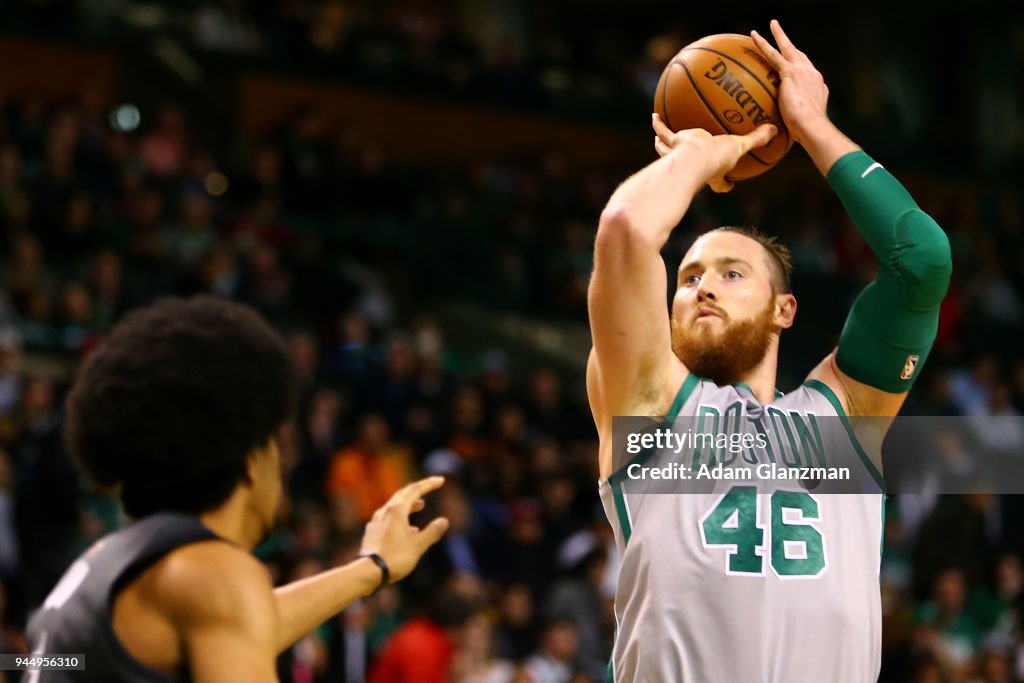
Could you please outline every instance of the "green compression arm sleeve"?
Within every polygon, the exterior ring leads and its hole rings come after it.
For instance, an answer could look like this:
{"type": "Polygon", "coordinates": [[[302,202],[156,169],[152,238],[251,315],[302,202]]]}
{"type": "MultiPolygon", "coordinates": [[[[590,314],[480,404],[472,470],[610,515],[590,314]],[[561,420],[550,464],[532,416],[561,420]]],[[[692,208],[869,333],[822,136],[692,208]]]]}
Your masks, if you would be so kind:
{"type": "Polygon", "coordinates": [[[952,270],[950,246],[945,234],[932,218],[921,210],[899,182],[865,153],[859,151],[847,154],[838,160],[828,172],[827,179],[842,202],[853,222],[872,248],[881,264],[875,280],[864,289],[854,303],[841,335],[836,360],[839,369],[854,379],[884,391],[900,393],[908,390],[925,362],[937,332],[939,308],[948,288],[952,270]]]}

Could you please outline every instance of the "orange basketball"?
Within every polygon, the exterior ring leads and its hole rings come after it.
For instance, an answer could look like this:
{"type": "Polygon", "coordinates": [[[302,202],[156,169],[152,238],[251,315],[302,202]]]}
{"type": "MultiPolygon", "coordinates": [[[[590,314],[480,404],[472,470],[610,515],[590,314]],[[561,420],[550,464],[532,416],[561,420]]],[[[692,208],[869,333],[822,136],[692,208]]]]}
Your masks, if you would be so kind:
{"type": "Polygon", "coordinates": [[[767,146],[752,151],[743,157],[727,178],[734,181],[753,177],[768,170],[782,159],[792,146],[792,140],[778,110],[779,75],[763,57],[749,36],[734,34],[718,34],[705,37],[686,46],[667,65],[659,81],[655,95],[654,110],[673,131],[691,128],[702,128],[714,134],[746,134],[762,123],[774,123],[778,128],[778,133],[767,146]]]}

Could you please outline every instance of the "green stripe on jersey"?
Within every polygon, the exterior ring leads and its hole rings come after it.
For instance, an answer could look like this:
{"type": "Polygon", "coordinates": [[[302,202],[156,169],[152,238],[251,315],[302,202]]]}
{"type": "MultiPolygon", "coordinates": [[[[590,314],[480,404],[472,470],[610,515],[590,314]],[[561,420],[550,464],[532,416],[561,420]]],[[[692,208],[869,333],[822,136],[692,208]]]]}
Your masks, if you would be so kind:
{"type": "MultiPolygon", "coordinates": [[[[690,372],[679,389],[662,426],[664,428],[669,428],[700,381],[696,375],[690,372]]],[[[626,478],[629,466],[643,463],[654,453],[654,449],[646,449],[610,475],[607,480],[613,488],[626,478]]]]}
{"type": "MultiPolygon", "coordinates": [[[[635,458],[608,477],[608,483],[612,491],[616,511],[623,539],[623,545],[627,544],[631,535],[631,527],[622,484],[627,475],[628,468],[632,465],[642,463],[653,454],[654,449],[648,449],[638,454],[635,458]]],[[[663,424],[663,428],[669,428],[700,381],[696,375],[690,373],[680,387],[672,404],[663,424]]]]}
{"type": "Polygon", "coordinates": [[[821,393],[832,405],[840,419],[856,451],[866,468],[880,488],[884,491],[884,481],[881,474],[865,452],[855,434],[840,401],[832,389],[821,381],[812,379],[807,381],[803,384],[821,393]]]}

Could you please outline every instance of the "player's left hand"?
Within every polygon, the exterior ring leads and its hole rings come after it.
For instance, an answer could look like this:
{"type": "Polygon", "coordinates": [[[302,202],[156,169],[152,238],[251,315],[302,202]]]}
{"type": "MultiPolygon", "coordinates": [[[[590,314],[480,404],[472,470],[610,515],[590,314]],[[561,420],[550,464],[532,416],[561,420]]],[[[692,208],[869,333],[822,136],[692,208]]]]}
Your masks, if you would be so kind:
{"type": "Polygon", "coordinates": [[[806,54],[797,49],[785,33],[777,20],[771,20],[770,28],[777,44],[778,50],[756,31],[750,33],[757,48],[780,75],[779,107],[784,121],[795,141],[802,142],[804,132],[813,125],[827,119],[827,102],[829,92],[822,75],[815,67],[806,54]]]}
{"type": "Polygon", "coordinates": [[[416,481],[397,491],[384,506],[376,510],[365,529],[360,553],[377,553],[389,567],[391,583],[400,580],[411,572],[425,552],[445,534],[450,522],[444,517],[436,518],[421,530],[409,522],[409,515],[424,509],[423,496],[441,487],[444,482],[443,477],[433,476],[416,481]]]}

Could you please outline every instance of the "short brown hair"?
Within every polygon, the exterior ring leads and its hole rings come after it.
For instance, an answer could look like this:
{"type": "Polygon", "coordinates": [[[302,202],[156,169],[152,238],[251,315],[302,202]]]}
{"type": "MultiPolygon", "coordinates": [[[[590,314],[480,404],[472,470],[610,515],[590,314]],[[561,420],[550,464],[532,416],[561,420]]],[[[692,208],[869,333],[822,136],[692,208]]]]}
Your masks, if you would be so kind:
{"type": "Polygon", "coordinates": [[[773,285],[778,293],[787,294],[791,293],[791,277],[793,270],[791,251],[774,236],[768,235],[753,227],[723,226],[709,231],[705,234],[720,232],[731,232],[745,236],[759,243],[770,256],[773,285]]]}

